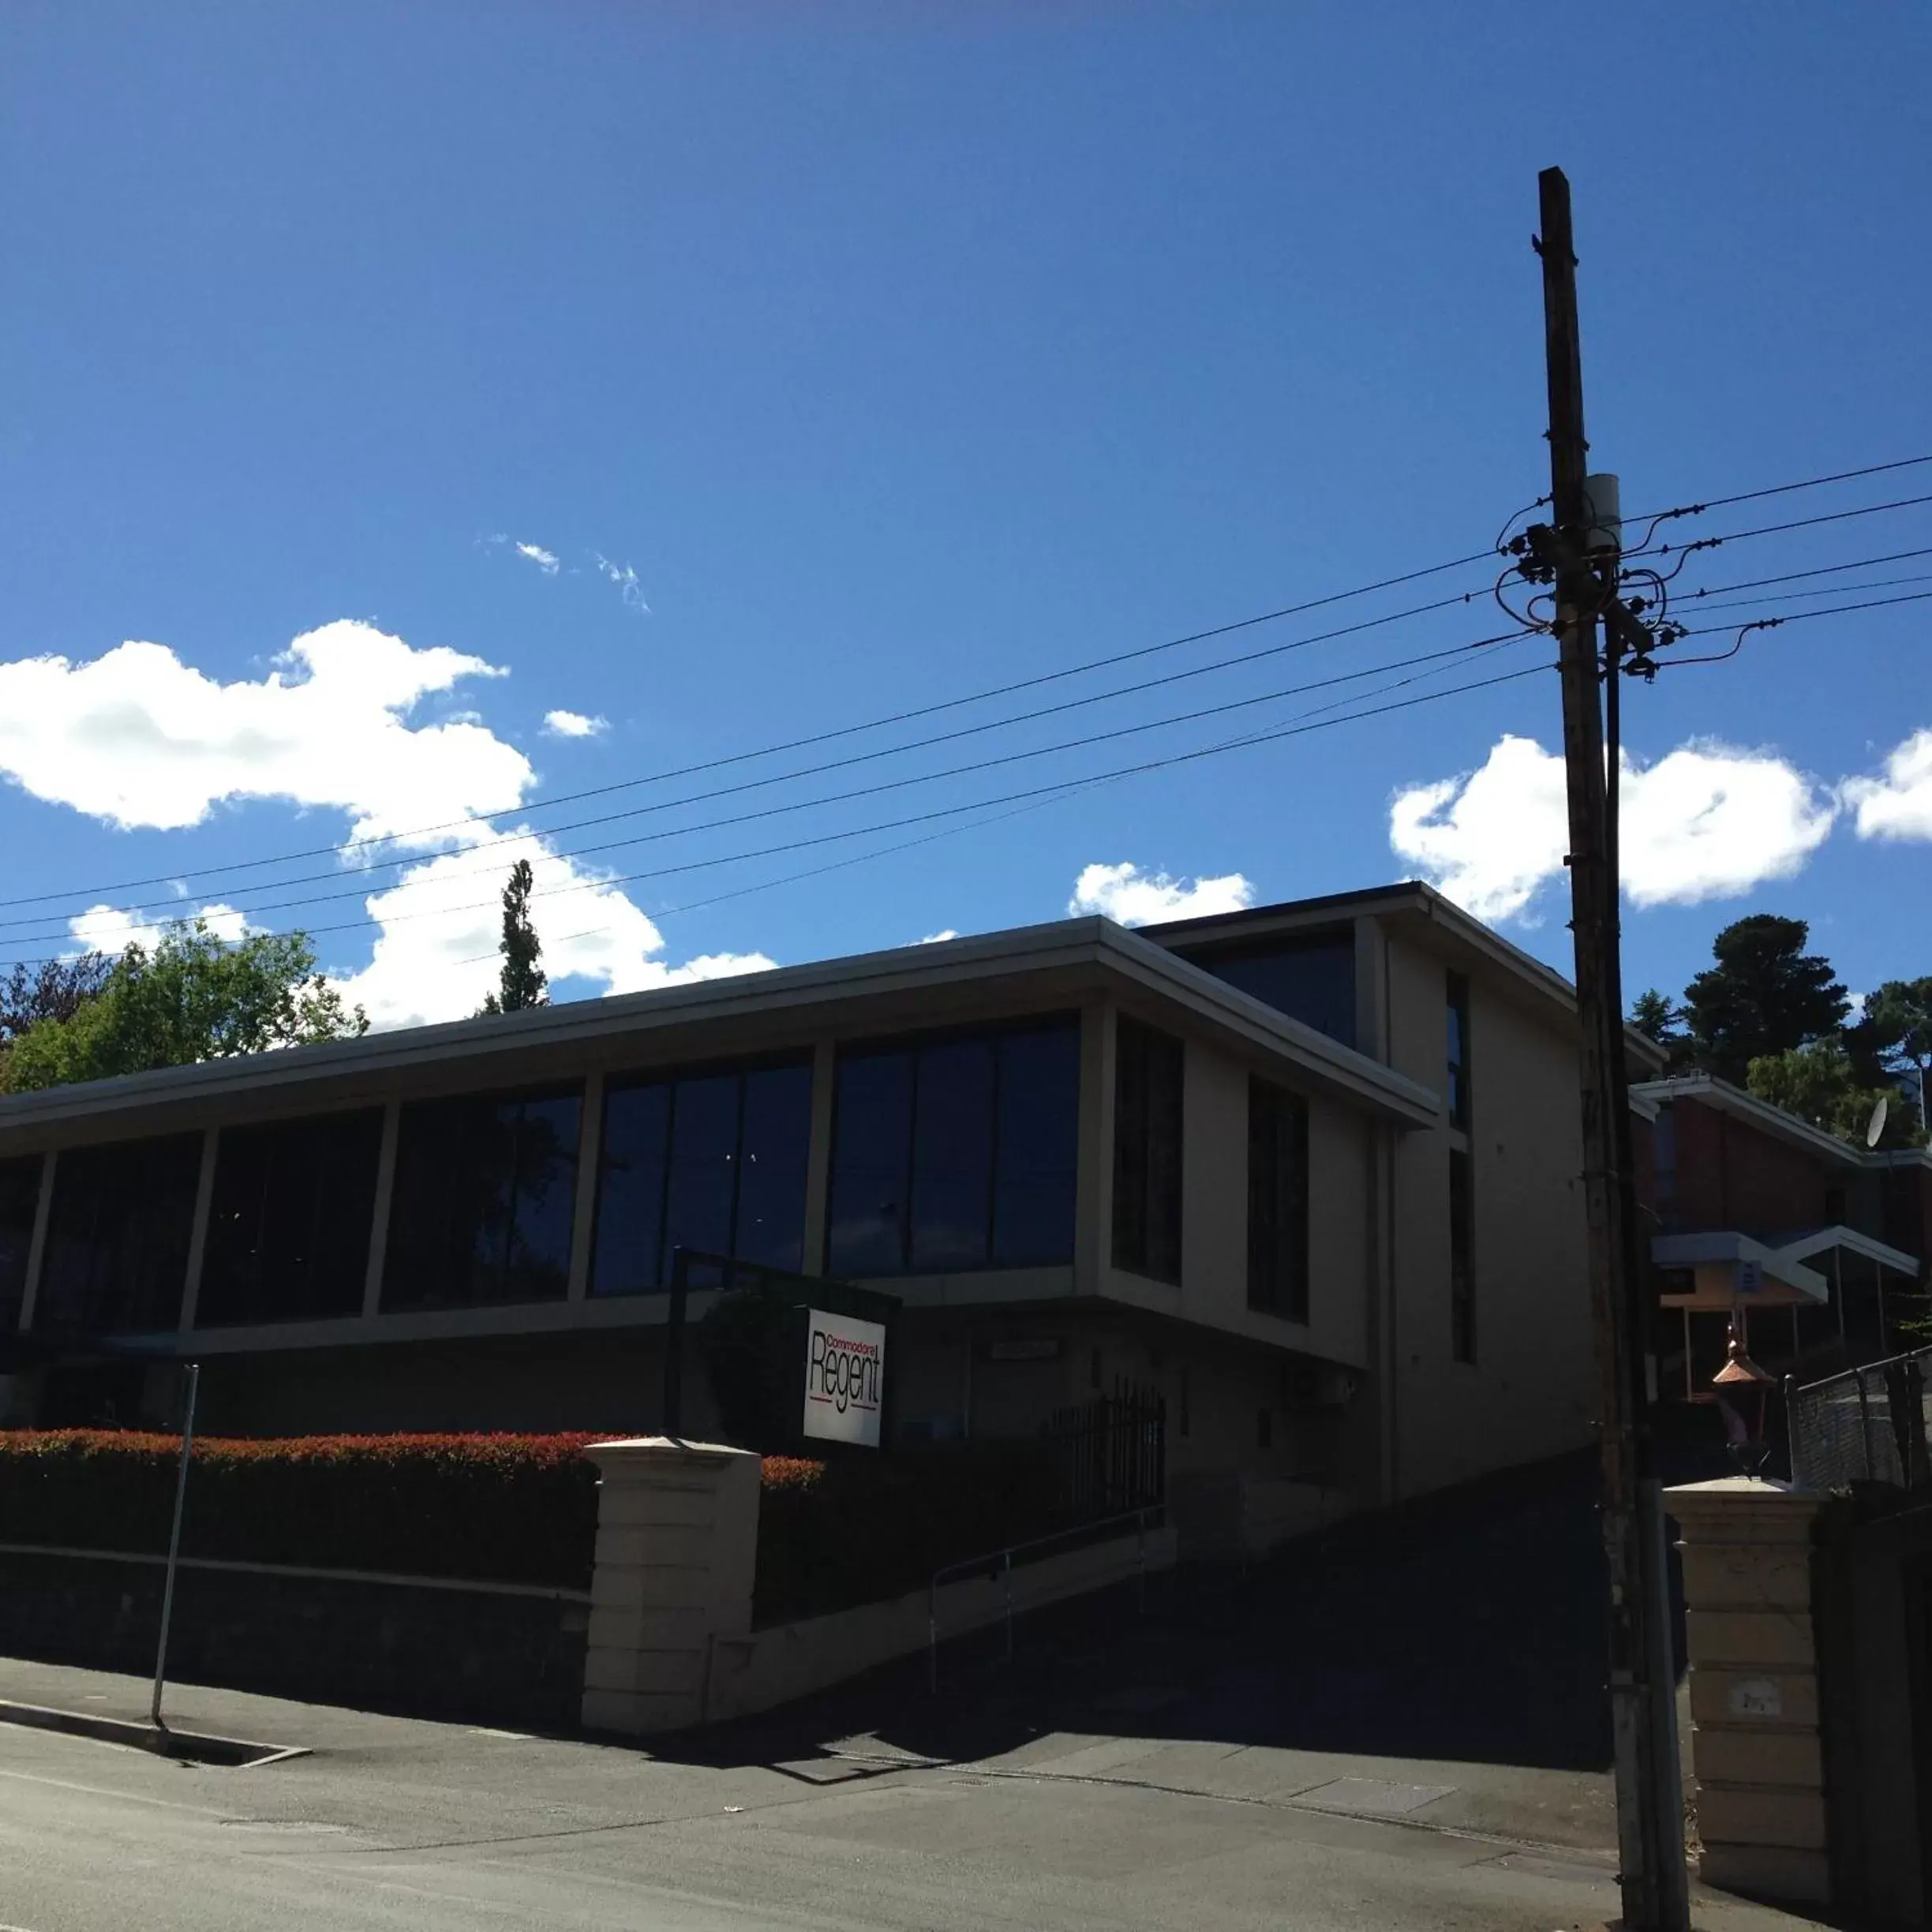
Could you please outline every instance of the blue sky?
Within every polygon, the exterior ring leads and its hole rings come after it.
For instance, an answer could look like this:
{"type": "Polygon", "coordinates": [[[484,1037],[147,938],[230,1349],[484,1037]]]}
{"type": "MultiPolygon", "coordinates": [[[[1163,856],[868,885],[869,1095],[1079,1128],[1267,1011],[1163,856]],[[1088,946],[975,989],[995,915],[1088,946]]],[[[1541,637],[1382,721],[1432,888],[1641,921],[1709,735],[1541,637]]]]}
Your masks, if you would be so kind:
{"type": "MultiPolygon", "coordinates": [[[[316,930],[319,951],[388,1020],[470,1009],[489,976],[490,899],[517,852],[541,860],[543,929],[566,994],[1056,917],[1074,895],[1125,912],[1331,891],[1426,871],[1559,965],[1567,945],[1550,821],[1556,690],[1537,676],[1048,800],[613,886],[586,868],[658,871],[1051,784],[1261,729],[1406,672],[810,811],[817,797],[1398,661],[1502,629],[1483,567],[904,728],[545,811],[542,799],[680,769],[969,694],[1480,551],[1546,483],[1535,172],[1560,162],[1576,192],[1591,438],[1635,511],[1932,453],[1932,163],[1923,101],[1932,18],[1904,6],[1622,8],[1567,50],[1530,7],[385,6],[22,4],[0,18],[0,359],[8,391],[0,474],[0,826],[11,859],[0,958],[37,956],[208,904],[316,930]],[[1468,590],[1461,607],[812,780],[586,830],[549,828],[1009,714],[1468,590]],[[365,874],[331,848],[435,823],[455,830],[354,852],[407,862],[365,874]],[[949,826],[952,835],[803,880],[790,875],[949,826]],[[678,833],[578,859],[586,844],[678,833]]],[[[1629,695],[1635,838],[1626,979],[1680,987],[1726,919],[1765,908],[1806,917],[1852,987],[1932,969],[1932,700],[1923,603],[1795,624],[1629,695]]],[[[1739,542],[1690,562],[1680,590],[1932,547],[1932,504],[1739,542]]],[[[1699,536],[1932,493],[1932,465],[1683,520],[1699,536]]],[[[1931,589],[1923,556],[1782,586],[1931,589]]]]}

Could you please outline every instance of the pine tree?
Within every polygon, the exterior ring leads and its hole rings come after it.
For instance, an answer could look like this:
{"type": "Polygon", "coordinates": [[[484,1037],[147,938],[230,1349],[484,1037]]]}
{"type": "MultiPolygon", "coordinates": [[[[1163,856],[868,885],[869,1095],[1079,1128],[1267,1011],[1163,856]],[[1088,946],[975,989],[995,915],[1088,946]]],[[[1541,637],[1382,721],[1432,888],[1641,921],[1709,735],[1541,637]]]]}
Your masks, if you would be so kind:
{"type": "Polygon", "coordinates": [[[500,946],[501,961],[498,990],[486,995],[482,1010],[485,1013],[515,1012],[548,1004],[547,976],[539,964],[542,946],[530,918],[529,904],[534,886],[534,869],[526,859],[519,859],[513,867],[503,893],[502,930],[500,946]]]}
{"type": "Polygon", "coordinates": [[[1758,914],[1735,923],[1718,934],[1713,943],[1714,965],[1694,978],[1686,992],[1683,1009],[1691,1037],[1693,1063],[1735,1084],[1743,1085],[1752,1060],[1784,1054],[1817,1040],[1836,1038],[1849,1009],[1849,998],[1825,957],[1804,953],[1809,928],[1804,921],[1758,914]]]}

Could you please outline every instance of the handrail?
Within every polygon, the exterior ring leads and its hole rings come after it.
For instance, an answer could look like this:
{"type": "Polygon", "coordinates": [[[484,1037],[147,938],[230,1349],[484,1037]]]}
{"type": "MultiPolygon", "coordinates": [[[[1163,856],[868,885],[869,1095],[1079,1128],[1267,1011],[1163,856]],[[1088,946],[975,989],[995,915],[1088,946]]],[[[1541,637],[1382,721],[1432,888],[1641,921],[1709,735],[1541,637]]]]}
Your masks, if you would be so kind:
{"type": "Polygon", "coordinates": [[[1136,1566],[1143,1610],[1145,1604],[1146,1534],[1151,1518],[1163,1515],[1166,1505],[1159,1503],[1069,1527],[1061,1531],[1008,1546],[944,1567],[934,1572],[928,1586],[929,1689],[937,1693],[938,1642],[938,1591],[944,1581],[964,1579],[982,1574],[1002,1580],[1005,1655],[1009,1662],[1013,1656],[1014,1607],[1012,1593],[1013,1558],[1025,1553],[1133,1523],[1137,1532],[1136,1566]]]}

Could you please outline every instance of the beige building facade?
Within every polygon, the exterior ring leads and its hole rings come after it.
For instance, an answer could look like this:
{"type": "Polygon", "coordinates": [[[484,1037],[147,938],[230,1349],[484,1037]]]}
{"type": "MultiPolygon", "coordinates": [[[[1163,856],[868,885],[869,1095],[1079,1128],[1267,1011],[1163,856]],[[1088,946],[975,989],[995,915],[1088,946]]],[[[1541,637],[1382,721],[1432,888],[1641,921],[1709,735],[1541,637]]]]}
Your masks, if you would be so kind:
{"type": "MultiPolygon", "coordinates": [[[[1262,1544],[1320,1515],[1394,1499],[1588,1441],[1593,1378],[1581,1204],[1574,1009],[1568,986],[1421,886],[1407,885],[1136,932],[1089,919],[0,1099],[0,1421],[162,1420],[178,1358],[203,1363],[206,1427],[229,1433],[459,1428],[651,1430],[660,1424],[668,1253],[676,1243],[889,1290],[903,1302],[888,1372],[893,1433],[902,1441],[1031,1433],[1054,1411],[1125,1385],[1162,1391],[1172,1495],[1217,1536],[1262,1544]]],[[[702,1374],[689,1379],[686,1428],[713,1425],[702,1374]]],[[[694,1321],[717,1293],[698,1277],[694,1321]]]]}

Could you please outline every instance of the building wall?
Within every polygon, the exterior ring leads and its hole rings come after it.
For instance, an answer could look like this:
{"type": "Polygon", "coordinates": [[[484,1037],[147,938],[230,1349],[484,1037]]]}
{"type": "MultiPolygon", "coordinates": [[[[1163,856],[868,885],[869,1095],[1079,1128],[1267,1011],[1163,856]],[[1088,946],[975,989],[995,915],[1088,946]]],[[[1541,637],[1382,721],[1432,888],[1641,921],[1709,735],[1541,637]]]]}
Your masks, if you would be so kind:
{"type": "Polygon", "coordinates": [[[1828,1193],[1842,1190],[1851,1208],[1852,1170],[1756,1129],[1743,1120],[1685,1098],[1671,1102],[1676,1151],[1675,1228],[1685,1230],[1733,1230],[1762,1238],[1789,1235],[1842,1219],[1829,1208],[1828,1193]]]}
{"type": "MultiPolygon", "coordinates": [[[[1454,1358],[1450,1297],[1448,1159],[1452,1138],[1446,1111],[1436,1129],[1400,1137],[1394,1151],[1392,1368],[1396,1493],[1409,1495],[1587,1443],[1591,1435],[1595,1372],[1581,1186],[1581,1130],[1575,1043],[1566,1028],[1529,1013],[1477,972],[1470,976],[1470,1152],[1475,1202],[1475,1352],[1473,1363],[1454,1358]]],[[[1387,960],[1391,1060],[1395,1069],[1447,1094],[1447,962],[1413,943],[1391,940],[1387,960]]]]}

